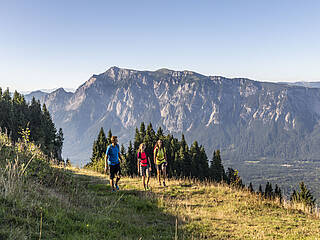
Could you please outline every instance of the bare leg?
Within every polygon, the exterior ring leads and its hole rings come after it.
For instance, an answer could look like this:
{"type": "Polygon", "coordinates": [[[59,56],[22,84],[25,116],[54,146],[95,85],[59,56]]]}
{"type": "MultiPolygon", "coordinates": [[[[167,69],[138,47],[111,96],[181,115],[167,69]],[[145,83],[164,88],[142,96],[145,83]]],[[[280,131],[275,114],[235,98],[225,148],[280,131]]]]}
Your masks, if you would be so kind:
{"type": "Polygon", "coordinates": [[[163,175],[163,185],[166,186],[165,182],[166,178],[166,167],[163,167],[162,171],[163,175]]]}
{"type": "Polygon", "coordinates": [[[145,177],[143,174],[142,178],[144,189],[145,190],[146,190],[145,177]]]}
{"type": "Polygon", "coordinates": [[[116,183],[114,184],[118,185],[118,183],[121,177],[118,175],[116,179],[116,183]]]}
{"type": "Polygon", "coordinates": [[[150,176],[148,172],[147,173],[147,189],[149,189],[149,184],[150,176]]]}
{"type": "Polygon", "coordinates": [[[112,179],[114,178],[110,179],[110,184],[113,191],[114,189],[114,179],[112,179]]]}
{"type": "Polygon", "coordinates": [[[160,187],[161,185],[161,174],[160,169],[157,169],[157,174],[160,187]]]}

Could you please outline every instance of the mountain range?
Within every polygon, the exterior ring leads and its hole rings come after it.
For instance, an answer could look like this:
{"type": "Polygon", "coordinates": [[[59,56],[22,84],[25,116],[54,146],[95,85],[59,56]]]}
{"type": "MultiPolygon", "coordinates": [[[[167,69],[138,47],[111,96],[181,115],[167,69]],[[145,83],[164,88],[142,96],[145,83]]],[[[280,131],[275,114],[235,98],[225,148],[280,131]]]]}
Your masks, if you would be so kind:
{"type": "Polygon", "coordinates": [[[167,69],[162,69],[155,71],[141,71],[112,67],[102,74],[94,75],[74,92],[67,92],[61,88],[53,92],[40,97],[41,102],[45,103],[51,113],[56,126],[62,128],[65,136],[63,155],[69,158],[73,164],[82,165],[90,161],[93,142],[102,126],[107,132],[111,128],[112,133],[119,136],[120,144],[128,145],[129,140],[133,140],[136,127],[139,127],[141,122],[152,123],[155,130],[160,126],[167,132],[179,137],[183,133],[190,144],[195,140],[204,145],[209,159],[215,149],[220,149],[225,165],[234,166],[242,170],[245,179],[255,179],[259,183],[259,178],[267,165],[268,171],[273,168],[276,172],[299,171],[303,164],[303,169],[314,169],[320,161],[320,89],[302,86],[298,83],[294,84],[261,82],[243,78],[227,78],[219,76],[207,76],[191,71],[175,71],[167,69]]]}

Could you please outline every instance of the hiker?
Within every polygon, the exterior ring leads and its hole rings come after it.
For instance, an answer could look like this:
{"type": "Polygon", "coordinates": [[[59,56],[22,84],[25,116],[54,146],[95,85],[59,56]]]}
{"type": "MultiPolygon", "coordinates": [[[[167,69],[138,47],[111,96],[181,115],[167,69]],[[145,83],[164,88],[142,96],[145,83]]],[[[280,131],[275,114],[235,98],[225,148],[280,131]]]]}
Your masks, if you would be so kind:
{"type": "Polygon", "coordinates": [[[151,164],[149,156],[148,157],[145,151],[146,146],[145,143],[141,143],[138,150],[137,156],[137,160],[138,174],[141,174],[142,178],[143,185],[145,190],[149,190],[149,183],[151,168],[151,164]],[[145,179],[147,176],[147,183],[146,185],[145,179]]]}
{"type": "Polygon", "coordinates": [[[165,182],[166,174],[167,159],[166,155],[166,151],[163,145],[162,140],[158,140],[154,148],[154,162],[156,166],[157,170],[157,174],[160,187],[161,185],[161,174],[163,178],[163,186],[166,186],[165,182]]]}
{"type": "Polygon", "coordinates": [[[123,157],[121,156],[120,152],[120,149],[118,144],[118,140],[117,136],[112,136],[111,138],[111,142],[112,144],[107,147],[105,158],[105,173],[107,170],[109,165],[110,180],[110,184],[113,192],[116,190],[119,190],[118,182],[119,182],[121,175],[120,163],[119,159],[123,157]],[[116,180],[114,183],[114,179],[116,175],[116,180]]]}

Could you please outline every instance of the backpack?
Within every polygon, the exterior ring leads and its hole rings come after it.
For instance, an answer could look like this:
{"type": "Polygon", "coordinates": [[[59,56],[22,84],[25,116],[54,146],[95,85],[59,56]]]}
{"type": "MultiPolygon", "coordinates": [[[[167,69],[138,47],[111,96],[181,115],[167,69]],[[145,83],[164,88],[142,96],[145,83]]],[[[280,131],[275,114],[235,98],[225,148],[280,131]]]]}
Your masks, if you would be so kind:
{"type": "Polygon", "coordinates": [[[148,161],[146,153],[145,152],[145,157],[143,160],[141,154],[141,152],[138,152],[138,158],[139,158],[142,160],[140,162],[141,166],[147,166],[148,165],[148,161]]]}

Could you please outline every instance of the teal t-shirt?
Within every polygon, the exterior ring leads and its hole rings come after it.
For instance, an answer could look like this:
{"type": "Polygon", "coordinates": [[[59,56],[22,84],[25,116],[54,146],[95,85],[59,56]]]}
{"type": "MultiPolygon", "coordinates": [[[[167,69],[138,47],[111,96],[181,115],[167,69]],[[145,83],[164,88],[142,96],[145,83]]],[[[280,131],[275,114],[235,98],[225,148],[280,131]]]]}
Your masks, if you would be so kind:
{"type": "Polygon", "coordinates": [[[117,146],[109,145],[106,151],[106,153],[108,161],[108,165],[116,165],[120,163],[119,160],[119,154],[120,150],[119,149],[119,145],[118,144],[116,145],[117,146]]]}

